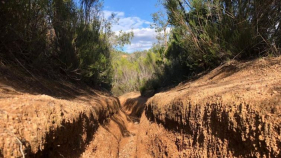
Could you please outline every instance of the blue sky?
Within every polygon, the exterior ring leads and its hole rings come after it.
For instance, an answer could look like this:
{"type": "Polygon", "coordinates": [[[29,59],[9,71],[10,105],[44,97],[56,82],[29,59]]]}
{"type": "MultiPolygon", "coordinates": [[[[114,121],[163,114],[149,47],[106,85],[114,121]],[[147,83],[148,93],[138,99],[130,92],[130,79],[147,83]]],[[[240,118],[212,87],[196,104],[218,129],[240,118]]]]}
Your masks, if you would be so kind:
{"type": "Polygon", "coordinates": [[[138,17],[144,20],[151,21],[152,21],[151,14],[157,11],[157,9],[155,6],[155,5],[157,2],[157,0],[104,0],[104,9],[107,10],[124,12],[125,13],[127,17],[138,17]]]}
{"type": "Polygon", "coordinates": [[[114,24],[112,28],[114,32],[119,32],[120,30],[127,31],[133,31],[135,36],[132,40],[131,45],[126,45],[123,50],[130,53],[135,51],[144,50],[150,49],[153,43],[157,42],[156,38],[156,34],[154,30],[150,28],[150,24],[152,21],[152,17],[151,15],[159,10],[159,8],[155,7],[157,0],[104,0],[104,13],[105,17],[110,17],[111,13],[115,13],[119,19],[118,24],[114,24]]]}

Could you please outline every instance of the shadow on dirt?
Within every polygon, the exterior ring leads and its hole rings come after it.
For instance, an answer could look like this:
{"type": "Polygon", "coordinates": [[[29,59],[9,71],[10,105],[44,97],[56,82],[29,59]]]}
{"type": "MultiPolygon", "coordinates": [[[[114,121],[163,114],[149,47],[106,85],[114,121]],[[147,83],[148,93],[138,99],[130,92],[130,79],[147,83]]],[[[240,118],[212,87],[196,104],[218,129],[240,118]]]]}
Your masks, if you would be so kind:
{"type": "Polygon", "coordinates": [[[121,116],[114,116],[110,119],[112,119],[112,121],[114,121],[118,126],[121,132],[123,137],[128,137],[132,134],[131,133],[127,128],[124,121],[123,121],[121,116]]]}
{"type": "MultiPolygon", "coordinates": [[[[244,121],[239,112],[235,113],[233,118],[227,111],[220,111],[217,106],[208,104],[207,106],[212,106],[210,115],[209,116],[206,110],[204,113],[203,122],[208,122],[202,125],[198,124],[194,124],[193,121],[197,119],[191,116],[191,110],[190,105],[188,111],[184,116],[181,112],[176,112],[173,110],[169,111],[169,116],[174,116],[177,118],[170,118],[164,115],[154,115],[158,112],[155,112],[156,108],[151,105],[147,105],[145,110],[145,114],[149,121],[154,123],[161,124],[167,130],[177,134],[182,135],[189,139],[192,139],[192,147],[196,147],[197,143],[202,148],[208,140],[202,129],[205,128],[210,131],[210,135],[214,137],[221,142],[227,140],[228,142],[227,148],[232,151],[234,156],[238,157],[242,157],[246,155],[250,155],[258,151],[262,155],[267,154],[271,157],[274,157],[274,153],[266,148],[265,140],[259,140],[259,134],[252,137],[249,137],[243,140],[243,134],[244,134],[242,130],[234,130],[228,127],[233,123],[232,121],[240,123],[239,127],[246,129],[243,124],[244,121]],[[260,146],[256,147],[251,144],[260,144],[260,146]],[[183,123],[182,120],[185,120],[186,123],[183,123]]],[[[261,117],[253,113],[253,117],[255,121],[255,127],[262,126],[261,117]]],[[[257,127],[254,133],[260,133],[257,127]]],[[[212,152],[213,149],[209,148],[207,152],[212,152]]],[[[181,149],[187,149],[184,145],[181,149]]]]}
{"type": "MultiPolygon", "coordinates": [[[[99,127],[106,123],[109,119],[112,116],[118,112],[120,107],[117,97],[116,100],[102,100],[95,99],[93,103],[89,102],[89,105],[93,105],[92,107],[95,112],[91,113],[87,113],[81,112],[77,118],[70,121],[63,120],[61,123],[53,122],[53,126],[49,127],[50,129],[48,134],[46,134],[45,138],[42,138],[44,141],[40,147],[39,151],[35,153],[31,153],[31,150],[27,151],[28,157],[35,158],[45,158],[68,157],[80,157],[82,153],[84,153],[88,144],[94,139],[94,135],[97,131],[99,127]]],[[[63,116],[64,114],[62,111],[61,115],[63,116]]],[[[30,144],[31,142],[27,142],[30,144]]]]}
{"type": "Polygon", "coordinates": [[[65,80],[63,76],[58,76],[58,78],[56,79],[52,79],[45,76],[41,76],[39,75],[37,76],[16,70],[17,69],[14,70],[11,68],[1,65],[0,66],[0,88],[7,88],[12,90],[12,91],[25,93],[29,93],[35,95],[41,94],[45,94],[56,98],[65,99],[73,99],[80,95],[87,94],[96,95],[96,94],[93,89],[91,89],[80,81],[73,81],[65,80]]]}
{"type": "Polygon", "coordinates": [[[62,122],[61,127],[55,130],[51,130],[50,133],[47,134],[45,139],[46,141],[45,145],[42,145],[41,152],[40,150],[35,154],[30,154],[29,157],[34,158],[41,158],[64,157],[78,157],[84,152],[87,145],[93,138],[93,133],[95,133],[99,126],[97,121],[95,121],[94,117],[92,114],[89,118],[84,114],[80,114],[79,119],[71,123],[67,122],[62,122]]]}
{"type": "Polygon", "coordinates": [[[146,107],[146,102],[148,99],[147,97],[139,96],[140,97],[132,98],[128,98],[122,107],[123,112],[127,115],[127,117],[128,121],[139,122],[141,116],[143,112],[145,107],[146,107]]]}
{"type": "MultiPolygon", "coordinates": [[[[110,119],[111,120],[117,125],[123,137],[128,137],[135,134],[130,132],[127,128],[127,124],[122,115],[125,115],[125,119],[130,122],[136,123],[136,122],[138,123],[146,105],[147,104],[145,104],[148,98],[139,96],[140,97],[132,98],[128,98],[124,104],[125,105],[121,105],[120,112],[119,114],[113,115],[112,116],[110,119]]],[[[106,130],[114,135],[106,126],[103,126],[106,130]]]]}

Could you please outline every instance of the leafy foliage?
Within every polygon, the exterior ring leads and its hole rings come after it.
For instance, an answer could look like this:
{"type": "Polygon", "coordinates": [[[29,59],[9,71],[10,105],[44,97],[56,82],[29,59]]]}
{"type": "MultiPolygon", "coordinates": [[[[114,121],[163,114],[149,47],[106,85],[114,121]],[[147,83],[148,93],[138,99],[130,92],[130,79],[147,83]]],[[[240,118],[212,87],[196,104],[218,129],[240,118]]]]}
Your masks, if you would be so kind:
{"type": "Polygon", "coordinates": [[[113,94],[118,95],[124,94],[124,93],[132,91],[137,91],[143,86],[146,81],[154,76],[158,69],[157,65],[156,64],[157,60],[160,59],[160,55],[156,53],[155,53],[151,50],[147,50],[149,51],[136,52],[129,54],[118,51],[113,52],[112,57],[113,57],[112,64],[114,74],[113,77],[113,85],[112,90],[113,94]]]}
{"type": "Polygon", "coordinates": [[[278,34],[280,34],[279,24],[280,20],[279,16],[281,3],[279,1],[237,0],[232,1],[222,0],[207,1],[199,0],[188,1],[176,0],[169,0],[164,3],[170,18],[170,23],[178,30],[173,32],[174,33],[173,40],[186,50],[191,47],[187,54],[194,58],[195,55],[195,63],[197,64],[197,59],[199,60],[201,65],[205,69],[211,68],[228,59],[234,57],[238,59],[242,59],[255,57],[272,54],[277,55],[279,54],[280,42],[278,34]],[[181,42],[189,46],[187,47],[181,45],[181,42]]]}
{"type": "Polygon", "coordinates": [[[231,59],[246,60],[263,56],[274,55],[280,55],[280,49],[281,45],[280,36],[281,32],[280,25],[281,1],[244,0],[162,0],[161,2],[166,9],[169,24],[172,28],[168,45],[163,54],[162,59],[164,66],[162,64],[162,73],[159,73],[158,77],[151,80],[146,83],[146,89],[151,89],[158,90],[160,87],[155,88],[155,83],[161,82],[161,86],[165,86],[175,84],[184,79],[187,79],[201,72],[209,70],[231,59]]]}
{"type": "Polygon", "coordinates": [[[143,91],[156,90],[163,86],[175,84],[198,73],[209,70],[230,59],[245,60],[268,55],[280,55],[281,39],[281,26],[280,22],[281,8],[281,1],[245,0],[160,0],[165,9],[153,15],[153,25],[158,33],[159,45],[155,45],[150,51],[138,52],[129,55],[114,50],[113,45],[121,47],[130,43],[134,33],[128,32],[121,32],[117,35],[111,32],[111,22],[102,18],[102,6],[99,0],[80,0],[78,5],[72,0],[10,0],[0,2],[0,61],[6,64],[17,65],[29,73],[34,73],[54,79],[66,79],[74,81],[81,80],[97,87],[105,87],[112,90],[117,95],[130,91],[141,89],[143,91]]]}
{"type": "Polygon", "coordinates": [[[0,42],[0,56],[3,61],[10,64],[19,65],[29,72],[40,74],[46,77],[61,79],[66,78],[73,81],[78,80],[82,80],[94,86],[103,86],[110,89],[111,85],[112,74],[110,53],[111,49],[111,45],[108,39],[110,30],[108,25],[103,25],[106,21],[102,18],[101,9],[101,3],[97,0],[81,0],[79,6],[72,0],[11,0],[9,1],[1,1],[0,10],[0,42]]]}

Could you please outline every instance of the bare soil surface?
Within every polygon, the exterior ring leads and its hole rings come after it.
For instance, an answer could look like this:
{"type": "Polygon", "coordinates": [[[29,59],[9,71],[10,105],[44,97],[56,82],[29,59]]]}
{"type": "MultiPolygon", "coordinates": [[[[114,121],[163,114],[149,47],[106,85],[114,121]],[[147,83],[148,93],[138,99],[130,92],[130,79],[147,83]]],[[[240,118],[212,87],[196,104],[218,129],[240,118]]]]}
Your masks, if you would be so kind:
{"type": "Polygon", "coordinates": [[[95,132],[99,127],[99,124],[112,115],[118,112],[119,108],[118,100],[115,98],[106,97],[101,95],[94,96],[80,97],[73,100],[68,100],[58,99],[44,95],[34,95],[9,92],[5,91],[5,93],[1,93],[0,106],[0,152],[5,157],[21,157],[23,152],[29,157],[60,157],[60,155],[66,157],[78,157],[83,151],[86,145],[92,139],[95,132]]]}
{"type": "Polygon", "coordinates": [[[15,69],[8,67],[4,65],[0,65],[0,140],[0,157],[79,157],[85,150],[87,146],[92,139],[95,132],[99,129],[100,125],[110,117],[119,112],[119,102],[118,98],[112,97],[106,93],[91,89],[83,85],[75,84],[61,80],[53,81],[38,77],[34,78],[34,76],[23,74],[15,69]]]}
{"type": "Polygon", "coordinates": [[[162,125],[166,130],[167,136],[160,135],[152,129],[147,135],[157,135],[150,138],[159,141],[152,146],[158,146],[162,149],[158,151],[146,149],[158,157],[281,157],[281,57],[276,58],[262,58],[247,62],[241,62],[231,61],[215,69],[209,73],[194,81],[183,83],[168,91],[157,94],[148,100],[145,114],[150,121],[162,125]],[[175,142],[165,146],[169,142],[175,142]],[[173,148],[177,148],[176,152],[173,148]]]}
{"type": "Polygon", "coordinates": [[[139,123],[141,115],[143,112],[147,98],[140,96],[140,93],[136,92],[132,92],[119,97],[121,107],[119,113],[111,117],[108,122],[103,125],[103,127],[98,130],[95,135],[95,139],[90,143],[86,151],[84,152],[82,157],[115,157],[125,158],[142,157],[142,154],[137,156],[137,140],[139,133],[140,128],[139,123]]]}
{"type": "Polygon", "coordinates": [[[9,72],[7,67],[2,65],[0,80],[0,157],[53,157],[81,157],[85,158],[98,157],[106,158],[117,157],[125,158],[176,157],[281,157],[281,57],[277,58],[263,58],[247,62],[241,62],[231,61],[217,68],[196,80],[183,83],[168,91],[157,94],[150,98],[143,97],[137,92],[132,92],[116,98],[104,93],[85,87],[59,81],[53,82],[40,78],[26,78],[19,74],[9,72]]]}

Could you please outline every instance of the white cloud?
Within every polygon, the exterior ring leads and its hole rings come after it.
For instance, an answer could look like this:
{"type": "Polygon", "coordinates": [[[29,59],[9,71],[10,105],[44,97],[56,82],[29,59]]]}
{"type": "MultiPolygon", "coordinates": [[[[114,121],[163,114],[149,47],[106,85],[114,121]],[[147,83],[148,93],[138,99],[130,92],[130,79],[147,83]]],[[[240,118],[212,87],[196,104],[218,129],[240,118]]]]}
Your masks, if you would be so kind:
{"type": "Polygon", "coordinates": [[[143,20],[138,17],[120,17],[119,22],[118,20],[118,24],[113,25],[112,29],[114,30],[112,31],[121,31],[119,30],[128,31],[134,29],[136,29],[146,27],[150,24],[150,22],[143,20]]]}
{"type": "MultiPolygon", "coordinates": [[[[141,28],[139,29],[132,29],[133,33],[134,33],[134,37],[131,42],[131,45],[126,45],[125,47],[125,51],[130,52],[146,50],[150,49],[153,45],[153,43],[157,43],[157,39],[156,38],[157,34],[154,29],[150,28],[141,28]]],[[[168,35],[171,30],[170,28],[167,28],[167,31],[168,35]]],[[[161,33],[162,34],[164,34],[163,30],[161,33]]]]}
{"type": "Polygon", "coordinates": [[[140,51],[149,49],[152,47],[153,43],[157,42],[156,37],[157,34],[154,29],[151,29],[150,26],[151,22],[142,19],[138,17],[126,17],[124,12],[115,12],[106,10],[105,12],[104,10],[104,17],[107,19],[111,17],[112,13],[116,14],[116,17],[120,19],[119,20],[118,23],[114,24],[113,23],[112,30],[117,33],[121,30],[125,32],[128,32],[133,31],[134,33],[134,37],[131,42],[131,45],[125,45],[124,50],[130,53],[136,51],[140,51]]]}
{"type": "Polygon", "coordinates": [[[154,29],[148,28],[142,28],[138,29],[133,29],[134,37],[131,42],[131,45],[126,45],[125,48],[126,51],[131,52],[145,50],[147,50],[151,48],[153,44],[157,42],[156,36],[157,34],[154,29]]]}

